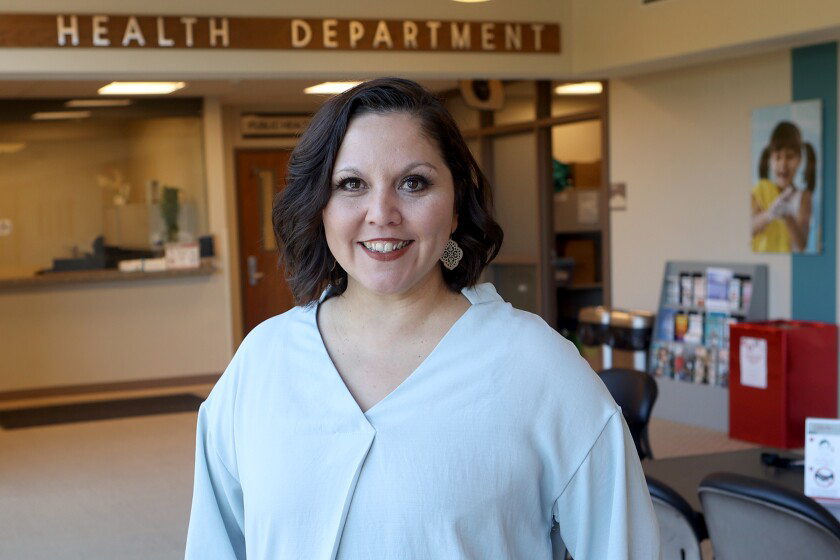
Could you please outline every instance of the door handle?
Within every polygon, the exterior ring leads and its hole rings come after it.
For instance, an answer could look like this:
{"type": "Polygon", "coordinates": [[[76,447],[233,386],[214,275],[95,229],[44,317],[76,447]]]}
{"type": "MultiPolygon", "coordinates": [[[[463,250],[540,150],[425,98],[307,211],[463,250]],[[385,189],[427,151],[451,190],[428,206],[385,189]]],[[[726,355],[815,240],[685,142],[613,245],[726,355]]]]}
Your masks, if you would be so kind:
{"type": "Polygon", "coordinates": [[[247,261],[248,281],[250,286],[256,286],[263,277],[264,273],[259,272],[257,269],[257,260],[255,256],[248,256],[247,261]]]}

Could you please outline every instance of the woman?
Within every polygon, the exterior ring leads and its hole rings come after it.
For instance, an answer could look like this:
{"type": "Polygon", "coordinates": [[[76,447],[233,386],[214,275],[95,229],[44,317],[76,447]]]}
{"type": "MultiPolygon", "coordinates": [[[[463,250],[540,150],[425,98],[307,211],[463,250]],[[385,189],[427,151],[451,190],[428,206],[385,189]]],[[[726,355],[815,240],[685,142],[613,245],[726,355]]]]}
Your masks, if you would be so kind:
{"type": "Polygon", "coordinates": [[[774,127],[768,146],[763,150],[759,164],[759,183],[753,188],[751,205],[752,217],[752,240],[753,252],[803,252],[807,247],[813,203],[813,195],[816,183],[816,158],[814,148],[808,143],[803,141],[800,130],[795,124],[784,121],[774,127]],[[807,159],[805,170],[805,188],[800,189],[795,186],[794,179],[801,164],[803,151],[807,159]],[[772,171],[772,181],[768,177],[772,171]]]}
{"type": "Polygon", "coordinates": [[[548,559],[561,554],[564,542],[576,559],[658,558],[658,536],[652,508],[635,449],[617,406],[573,346],[537,317],[511,308],[489,284],[475,285],[482,270],[498,251],[503,234],[491,216],[490,189],[447,111],[436,98],[413,82],[396,78],[369,81],[328,101],[315,117],[290,158],[287,186],[275,206],[274,225],[291,288],[301,306],[261,324],[248,336],[199,413],[195,487],[186,558],[354,559],[548,559]]]}

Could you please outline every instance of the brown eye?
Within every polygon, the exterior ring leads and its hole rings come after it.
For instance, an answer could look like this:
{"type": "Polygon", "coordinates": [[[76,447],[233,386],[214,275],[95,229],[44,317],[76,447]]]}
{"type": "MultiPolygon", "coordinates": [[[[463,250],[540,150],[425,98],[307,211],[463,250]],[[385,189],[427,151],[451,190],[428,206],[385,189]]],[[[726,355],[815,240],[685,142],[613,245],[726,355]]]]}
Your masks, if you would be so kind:
{"type": "Polygon", "coordinates": [[[361,181],[357,178],[348,178],[341,180],[338,184],[338,188],[347,191],[357,191],[361,189],[361,181]]]}
{"type": "Polygon", "coordinates": [[[424,189],[428,186],[429,182],[423,177],[419,176],[411,176],[404,179],[403,184],[403,188],[408,191],[412,192],[416,192],[420,191],[424,189]]]}

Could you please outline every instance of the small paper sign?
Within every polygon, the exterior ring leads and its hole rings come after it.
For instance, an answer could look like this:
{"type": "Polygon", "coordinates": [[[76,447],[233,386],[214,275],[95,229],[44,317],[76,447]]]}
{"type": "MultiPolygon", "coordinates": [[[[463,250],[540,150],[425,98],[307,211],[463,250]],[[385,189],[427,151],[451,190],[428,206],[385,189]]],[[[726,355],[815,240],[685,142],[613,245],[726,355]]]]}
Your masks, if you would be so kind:
{"type": "Polygon", "coordinates": [[[740,341],[740,382],[742,386],[746,386],[762,389],[767,389],[767,341],[763,339],[748,337],[742,337],[740,341]]]}
{"type": "Polygon", "coordinates": [[[840,420],[834,419],[806,418],[804,494],[815,499],[835,501],[840,502],[840,482],[838,478],[840,474],[840,420]]]}
{"type": "Polygon", "coordinates": [[[167,243],[165,246],[165,269],[181,269],[198,268],[200,264],[199,246],[197,242],[183,242],[179,243],[167,243]]]}
{"type": "Polygon", "coordinates": [[[578,221],[582,224],[593,224],[599,222],[598,192],[579,191],[577,195],[577,205],[578,221]]]}

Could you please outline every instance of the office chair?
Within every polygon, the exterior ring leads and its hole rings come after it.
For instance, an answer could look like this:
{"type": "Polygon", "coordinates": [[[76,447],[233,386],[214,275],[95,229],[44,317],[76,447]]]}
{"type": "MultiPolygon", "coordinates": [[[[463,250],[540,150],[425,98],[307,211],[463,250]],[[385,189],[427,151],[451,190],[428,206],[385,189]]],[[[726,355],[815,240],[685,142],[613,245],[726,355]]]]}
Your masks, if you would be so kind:
{"type": "Polygon", "coordinates": [[[835,560],[840,558],[840,522],[820,504],[800,493],[767,481],[731,473],[713,473],[701,481],[698,491],[705,515],[705,521],[716,558],[722,560],[742,558],[759,558],[766,560],[801,558],[812,560],[835,560]]]}
{"type": "Polygon", "coordinates": [[[659,526],[661,553],[661,558],[665,560],[702,560],[701,541],[708,537],[702,515],[695,512],[688,502],[673,489],[657,479],[646,476],[647,483],[659,526]]]}
{"type": "Polygon", "coordinates": [[[649,374],[636,370],[620,368],[611,368],[598,373],[613,398],[620,407],[634,441],[640,460],[647,458],[654,459],[648,436],[648,425],[652,410],[658,394],[658,389],[655,379],[649,374]]]}

